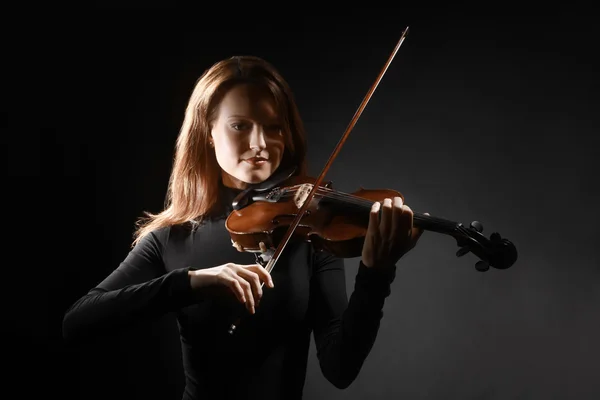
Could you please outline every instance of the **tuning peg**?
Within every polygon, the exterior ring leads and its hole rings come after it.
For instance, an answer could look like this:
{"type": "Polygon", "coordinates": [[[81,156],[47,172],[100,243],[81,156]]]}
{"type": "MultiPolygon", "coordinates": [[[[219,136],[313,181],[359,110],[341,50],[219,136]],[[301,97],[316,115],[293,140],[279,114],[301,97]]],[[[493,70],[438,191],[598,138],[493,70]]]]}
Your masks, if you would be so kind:
{"type": "Polygon", "coordinates": [[[483,272],[487,271],[489,269],[489,265],[487,262],[483,261],[478,261],[475,266],[478,271],[483,272]]]}
{"type": "Polygon", "coordinates": [[[469,250],[468,246],[463,246],[465,247],[461,247],[456,253],[457,258],[458,257],[461,257],[465,255],[470,252],[470,248],[469,250]]]}
{"type": "Polygon", "coordinates": [[[470,227],[480,233],[483,232],[483,225],[478,221],[474,221],[470,223],[470,227]]]}

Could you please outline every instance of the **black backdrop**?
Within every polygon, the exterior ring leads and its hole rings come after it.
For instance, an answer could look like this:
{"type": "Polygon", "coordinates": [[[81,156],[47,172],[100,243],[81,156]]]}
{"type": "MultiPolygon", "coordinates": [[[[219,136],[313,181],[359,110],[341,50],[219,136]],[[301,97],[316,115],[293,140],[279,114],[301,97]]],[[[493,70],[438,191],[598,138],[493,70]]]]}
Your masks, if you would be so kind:
{"type": "MultiPolygon", "coordinates": [[[[455,243],[445,236],[427,232],[416,249],[403,262],[386,307],[380,336],[356,383],[340,393],[321,377],[312,349],[306,387],[306,398],[513,399],[590,399],[599,397],[600,277],[597,249],[598,204],[597,29],[589,13],[547,10],[521,17],[497,16],[410,14],[384,9],[347,15],[299,15],[291,22],[279,16],[257,18],[229,9],[216,12],[102,8],[76,13],[51,11],[5,16],[5,96],[10,124],[5,125],[5,233],[4,306],[5,362],[8,387],[27,399],[52,394],[80,399],[179,399],[182,382],[178,337],[172,316],[73,350],[64,347],[61,336],[62,315],[68,306],[112,271],[128,252],[134,221],[144,210],[158,211],[163,203],[175,139],[192,86],[202,71],[221,58],[243,53],[263,56],[278,67],[293,87],[308,130],[310,169],[317,175],[407,25],[411,31],[328,175],[338,189],[391,188],[402,191],[413,210],[464,222],[480,219],[487,234],[497,230],[516,244],[521,255],[514,268],[477,273],[474,257],[455,258],[455,243]]],[[[358,259],[348,259],[348,289],[352,287],[358,259]]]]}

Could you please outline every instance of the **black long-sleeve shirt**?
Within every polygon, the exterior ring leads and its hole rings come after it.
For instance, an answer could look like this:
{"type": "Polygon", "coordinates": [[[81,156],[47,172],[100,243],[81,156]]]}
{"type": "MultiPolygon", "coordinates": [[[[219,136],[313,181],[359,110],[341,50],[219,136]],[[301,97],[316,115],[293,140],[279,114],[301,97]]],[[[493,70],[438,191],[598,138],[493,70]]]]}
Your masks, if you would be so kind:
{"type": "MultiPolygon", "coordinates": [[[[264,295],[254,315],[250,315],[233,296],[192,289],[188,270],[214,267],[226,263],[252,264],[256,262],[253,254],[235,250],[225,226],[226,213],[222,218],[215,218],[193,229],[186,224],[156,230],[141,240],[110,275],[71,306],[64,316],[63,331],[66,341],[75,342],[170,312],[176,313],[182,348],[185,383],[183,399],[301,399],[305,379],[311,332],[314,336],[320,367],[326,379],[338,388],[348,387],[357,376],[376,339],[385,299],[390,293],[390,285],[394,279],[396,266],[368,268],[360,262],[353,292],[348,300],[343,259],[313,249],[309,243],[289,243],[271,273],[275,288],[264,287],[264,295]],[[240,314],[245,316],[232,336],[227,330],[240,314]]],[[[240,191],[222,187],[229,201],[240,191]]]]}

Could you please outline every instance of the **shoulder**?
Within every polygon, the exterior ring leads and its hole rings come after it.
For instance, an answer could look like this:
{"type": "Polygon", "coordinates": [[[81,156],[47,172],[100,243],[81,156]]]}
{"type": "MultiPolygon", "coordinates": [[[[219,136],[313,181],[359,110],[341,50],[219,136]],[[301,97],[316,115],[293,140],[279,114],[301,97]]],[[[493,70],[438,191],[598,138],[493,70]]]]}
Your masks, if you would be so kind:
{"type": "Polygon", "coordinates": [[[167,226],[168,227],[161,227],[153,230],[138,239],[136,244],[133,249],[135,251],[151,250],[161,252],[167,242],[170,235],[171,227],[167,226]]]}
{"type": "Polygon", "coordinates": [[[186,223],[175,224],[158,228],[150,233],[148,236],[157,243],[164,247],[168,246],[171,243],[176,243],[187,240],[197,229],[198,225],[195,223],[186,222],[186,223]]]}
{"type": "MultiPolygon", "coordinates": [[[[143,237],[139,241],[138,246],[156,246],[162,248],[166,247],[169,242],[174,238],[183,235],[186,230],[186,227],[192,224],[177,224],[175,225],[169,225],[160,227],[153,230],[149,232],[143,237]]],[[[187,228],[188,232],[192,228],[187,228]]]]}
{"type": "Polygon", "coordinates": [[[155,254],[163,256],[166,254],[172,252],[168,249],[173,249],[176,251],[180,251],[185,244],[188,243],[188,239],[194,230],[193,225],[188,223],[183,223],[160,227],[153,230],[140,239],[135,247],[136,251],[147,252],[151,252],[155,254]]]}

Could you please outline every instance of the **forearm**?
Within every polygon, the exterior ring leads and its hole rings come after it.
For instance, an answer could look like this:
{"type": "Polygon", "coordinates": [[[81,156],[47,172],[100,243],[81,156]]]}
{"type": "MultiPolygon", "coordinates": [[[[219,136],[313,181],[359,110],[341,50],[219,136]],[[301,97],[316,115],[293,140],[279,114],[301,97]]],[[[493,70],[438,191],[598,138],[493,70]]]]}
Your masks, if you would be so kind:
{"type": "Polygon", "coordinates": [[[353,382],[363,365],[375,342],[383,315],[383,307],[386,299],[390,293],[390,285],[394,277],[395,265],[385,271],[368,268],[361,264],[357,277],[355,287],[347,306],[341,317],[331,321],[328,327],[319,335],[317,348],[319,360],[323,373],[329,381],[339,388],[345,388],[353,382]]]}
{"type": "Polygon", "coordinates": [[[144,283],[131,285],[115,290],[105,291],[98,288],[94,289],[78,300],[66,311],[63,321],[63,335],[66,341],[75,342],[120,329],[147,319],[154,318],[188,305],[193,301],[193,294],[187,269],[173,271],[144,283]]]}

